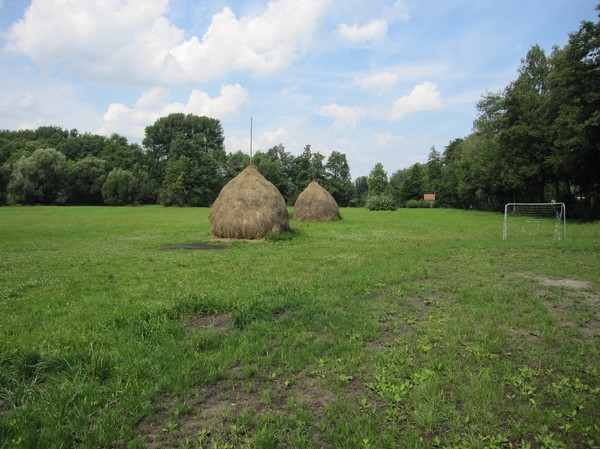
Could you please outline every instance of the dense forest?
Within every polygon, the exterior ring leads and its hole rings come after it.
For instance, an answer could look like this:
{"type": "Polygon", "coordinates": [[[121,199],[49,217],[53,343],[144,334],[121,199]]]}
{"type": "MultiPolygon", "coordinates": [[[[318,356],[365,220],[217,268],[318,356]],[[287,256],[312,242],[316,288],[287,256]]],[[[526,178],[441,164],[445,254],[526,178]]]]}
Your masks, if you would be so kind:
{"type": "MultiPolygon", "coordinates": [[[[378,163],[367,177],[359,177],[353,183],[345,154],[334,150],[327,159],[307,145],[299,156],[293,156],[282,144],[254,155],[252,162],[265,177],[276,185],[290,206],[312,179],[317,180],[334,196],[340,206],[366,206],[372,209],[390,209],[413,205],[427,193],[436,193],[436,206],[498,210],[507,202],[536,202],[559,201],[567,203],[570,217],[600,218],[600,23],[583,21],[564,47],[555,47],[549,56],[538,46],[533,46],[522,59],[517,78],[501,91],[484,93],[477,105],[477,114],[471,134],[451,141],[441,153],[432,146],[427,161],[393,173],[389,178],[383,166],[378,163]]],[[[108,137],[48,126],[34,130],[0,131],[0,204],[84,204],[89,205],[162,204],[166,206],[210,206],[224,184],[251,162],[249,156],[241,151],[225,153],[223,129],[217,119],[176,113],[159,119],[147,128],[141,145],[129,143],[126,138],[115,134],[108,137]]]]}

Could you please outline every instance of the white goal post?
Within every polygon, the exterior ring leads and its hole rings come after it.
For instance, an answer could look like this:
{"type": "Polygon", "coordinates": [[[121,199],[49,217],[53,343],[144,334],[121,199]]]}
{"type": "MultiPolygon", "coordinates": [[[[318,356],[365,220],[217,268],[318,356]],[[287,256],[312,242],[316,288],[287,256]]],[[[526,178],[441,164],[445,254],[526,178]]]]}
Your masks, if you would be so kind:
{"type": "Polygon", "coordinates": [[[505,241],[509,237],[547,237],[559,240],[566,239],[567,234],[566,225],[566,209],[564,203],[506,203],[504,213],[504,224],[503,237],[505,241]]]}

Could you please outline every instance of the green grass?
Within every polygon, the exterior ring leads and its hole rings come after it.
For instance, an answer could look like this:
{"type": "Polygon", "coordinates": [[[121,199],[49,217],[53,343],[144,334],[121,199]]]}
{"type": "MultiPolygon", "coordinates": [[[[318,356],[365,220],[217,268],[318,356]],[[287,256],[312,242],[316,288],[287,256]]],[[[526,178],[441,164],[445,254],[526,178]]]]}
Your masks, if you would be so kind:
{"type": "Polygon", "coordinates": [[[291,234],[257,243],[228,241],[226,250],[163,250],[168,245],[209,242],[208,209],[147,207],[115,208],[0,207],[0,447],[15,448],[202,448],[320,448],[385,448],[408,447],[472,448],[600,448],[600,224],[569,223],[568,240],[530,239],[502,240],[502,215],[470,211],[406,209],[388,213],[344,208],[342,221],[323,224],[293,222],[291,234]]]}

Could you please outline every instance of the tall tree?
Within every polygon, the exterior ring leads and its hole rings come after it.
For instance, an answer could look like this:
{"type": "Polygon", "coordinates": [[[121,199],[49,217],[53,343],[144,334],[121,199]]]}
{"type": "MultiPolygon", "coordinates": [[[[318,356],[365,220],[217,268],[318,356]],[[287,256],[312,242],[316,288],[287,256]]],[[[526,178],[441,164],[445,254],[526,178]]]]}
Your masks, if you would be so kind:
{"type": "Polygon", "coordinates": [[[427,173],[425,185],[425,189],[430,193],[437,193],[442,180],[443,160],[441,155],[433,145],[428,156],[427,167],[427,173]]]}
{"type": "MultiPolygon", "coordinates": [[[[585,199],[588,210],[591,210],[593,200],[600,202],[600,122],[600,22],[581,22],[579,29],[570,35],[567,45],[562,49],[555,49],[551,59],[553,69],[550,76],[550,109],[556,125],[552,128],[555,147],[549,165],[556,177],[555,190],[556,195],[568,200],[571,193],[571,182],[577,186],[579,196],[585,199]],[[559,180],[563,187],[559,191],[559,180]]],[[[600,4],[595,8],[600,12],[600,4]]]]}
{"type": "Polygon", "coordinates": [[[418,200],[423,199],[424,189],[424,164],[416,163],[407,170],[407,176],[401,188],[401,199],[404,203],[409,200],[418,200]]]}
{"type": "Polygon", "coordinates": [[[393,173],[390,177],[389,183],[390,187],[390,191],[394,199],[395,205],[399,208],[404,202],[402,198],[402,187],[408,176],[408,169],[400,169],[393,173]]]}
{"type": "Polygon", "coordinates": [[[370,197],[378,195],[383,195],[388,193],[388,180],[387,173],[384,169],[383,164],[377,163],[374,168],[370,171],[368,179],[368,196],[370,197]]]}
{"type": "Polygon", "coordinates": [[[347,160],[346,155],[337,151],[332,151],[325,165],[325,168],[327,177],[324,181],[324,186],[335,199],[339,206],[343,207],[347,207],[350,203],[354,194],[354,187],[352,184],[349,166],[347,160]]]}
{"type": "Polygon", "coordinates": [[[354,185],[354,191],[355,189],[354,197],[352,200],[352,205],[356,207],[360,207],[364,206],[366,199],[368,195],[368,176],[362,176],[355,179],[354,185]]]}
{"type": "Polygon", "coordinates": [[[315,180],[321,183],[326,177],[325,169],[323,164],[324,156],[318,152],[313,153],[311,149],[311,145],[306,145],[301,155],[295,158],[293,166],[293,180],[299,192],[303,191],[311,181],[315,180]]]}
{"type": "MultiPolygon", "coordinates": [[[[165,177],[167,166],[180,158],[187,158],[194,163],[189,166],[200,166],[202,174],[198,179],[205,184],[199,188],[210,188],[215,198],[223,182],[226,163],[226,154],[224,150],[224,139],[222,127],[219,120],[212,118],[190,114],[174,113],[164,117],[160,118],[152,125],[146,127],[143,143],[153,160],[152,174],[162,186],[165,177]]],[[[188,198],[192,202],[196,203],[195,195],[188,198]]],[[[171,186],[174,179],[170,178],[167,183],[171,186]]],[[[179,165],[187,165],[186,162],[179,165]]],[[[166,198],[163,194],[162,198],[166,198]]]]}
{"type": "Polygon", "coordinates": [[[461,146],[464,141],[461,137],[450,142],[445,148],[443,156],[443,161],[442,178],[436,194],[436,202],[442,206],[461,207],[458,195],[458,181],[457,174],[461,151],[461,146]]]}
{"type": "Polygon", "coordinates": [[[505,161],[504,168],[513,181],[514,186],[513,195],[525,201],[544,201],[546,183],[549,177],[544,169],[551,145],[548,136],[549,125],[546,114],[549,66],[545,53],[539,46],[533,46],[522,61],[518,79],[507,88],[505,94],[505,117],[504,126],[499,135],[500,143],[505,161]]]}

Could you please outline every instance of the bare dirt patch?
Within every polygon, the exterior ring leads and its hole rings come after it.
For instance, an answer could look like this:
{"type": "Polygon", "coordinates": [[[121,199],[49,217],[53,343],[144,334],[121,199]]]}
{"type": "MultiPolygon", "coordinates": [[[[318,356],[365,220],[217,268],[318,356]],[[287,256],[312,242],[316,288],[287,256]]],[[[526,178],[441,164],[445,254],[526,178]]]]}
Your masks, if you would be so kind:
{"type": "Polygon", "coordinates": [[[239,442],[240,432],[252,432],[252,424],[245,428],[239,423],[244,421],[244,416],[250,417],[250,421],[258,422],[262,416],[268,413],[290,418],[299,407],[303,409],[311,415],[311,429],[318,440],[319,424],[326,419],[328,406],[335,401],[335,394],[331,389],[330,382],[318,376],[302,374],[288,379],[260,380],[255,378],[243,380],[225,379],[213,384],[199,387],[191,391],[189,396],[183,399],[165,398],[163,405],[152,420],[142,420],[137,426],[136,431],[149,449],[180,447],[186,440],[196,442],[202,441],[200,447],[215,447],[224,444],[234,445],[239,442]],[[178,414],[177,410],[186,410],[178,414]]]}
{"type": "Polygon", "coordinates": [[[576,280],[572,279],[554,279],[542,277],[537,278],[542,285],[558,287],[564,287],[576,290],[582,290],[590,288],[591,286],[590,282],[576,280]]]}
{"type": "Polygon", "coordinates": [[[583,290],[591,288],[591,283],[584,281],[572,279],[559,279],[542,276],[538,276],[534,274],[526,272],[517,272],[516,275],[520,277],[530,278],[537,281],[541,284],[546,286],[557,287],[563,287],[576,290],[583,290]]]}
{"type": "Polygon", "coordinates": [[[208,329],[212,328],[219,333],[225,333],[229,330],[230,318],[230,314],[226,313],[227,314],[207,315],[197,316],[192,319],[190,326],[195,328],[208,329]]]}
{"type": "Polygon", "coordinates": [[[600,334],[600,294],[591,291],[593,286],[590,282],[571,279],[558,279],[541,276],[536,276],[529,273],[515,273],[519,276],[527,277],[537,281],[545,288],[537,292],[536,296],[543,301],[548,311],[558,323],[570,327],[577,328],[585,338],[592,338],[600,334]]]}

